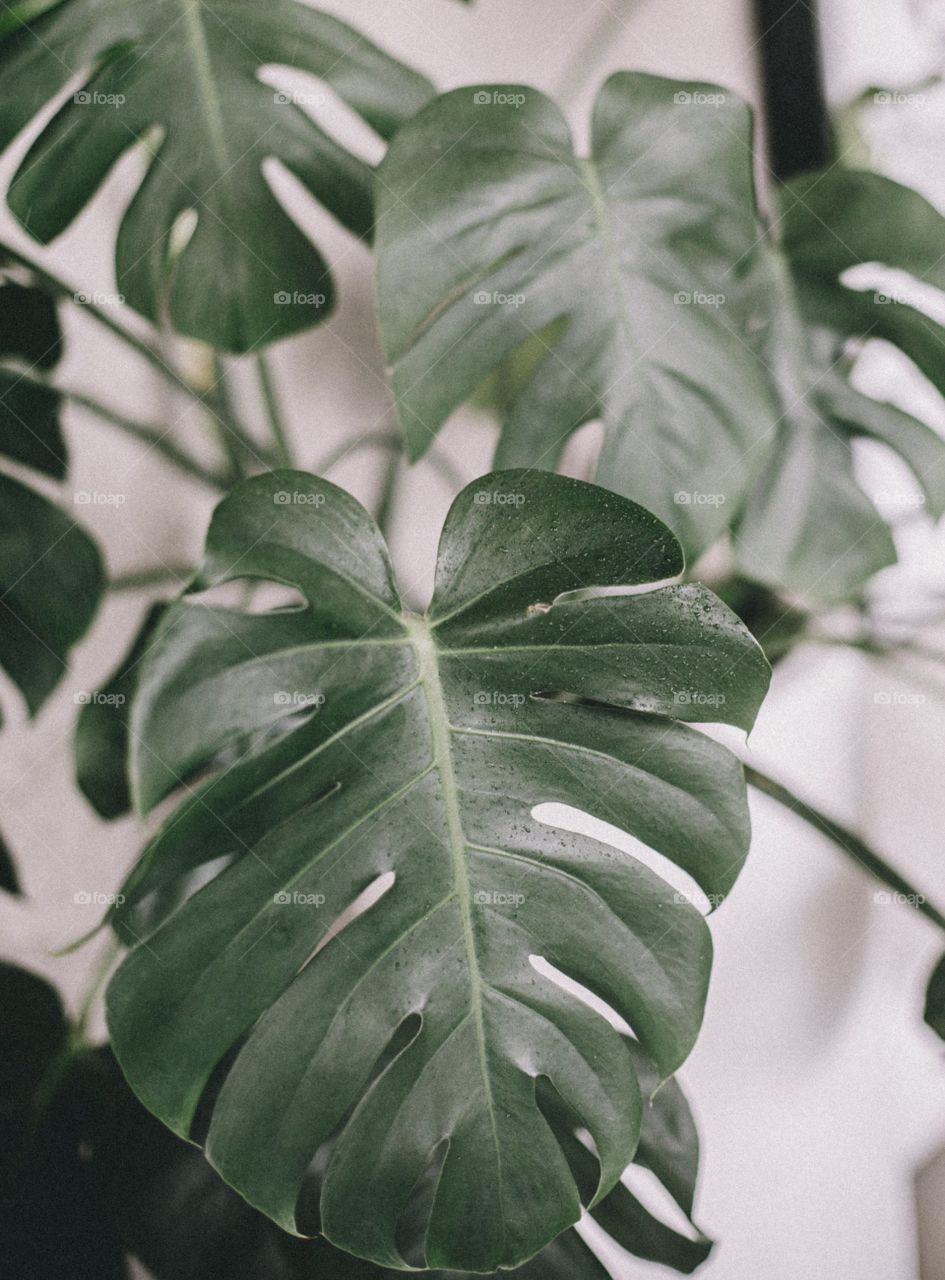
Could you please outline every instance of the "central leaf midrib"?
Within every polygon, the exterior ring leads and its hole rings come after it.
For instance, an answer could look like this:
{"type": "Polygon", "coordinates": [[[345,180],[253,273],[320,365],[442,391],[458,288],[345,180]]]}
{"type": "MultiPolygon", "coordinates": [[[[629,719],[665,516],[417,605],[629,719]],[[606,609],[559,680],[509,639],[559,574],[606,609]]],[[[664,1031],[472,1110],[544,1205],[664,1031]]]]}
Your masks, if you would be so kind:
{"type": "Polygon", "coordinates": [[[578,157],[579,171],[584,177],[584,185],[590,197],[599,239],[607,265],[613,278],[613,284],[621,324],[630,353],[633,366],[646,370],[646,362],[642,360],[642,354],[634,332],[630,302],[625,289],[620,264],[619,248],[614,234],[605,190],[595,160],[592,156],[578,157]]]}
{"type": "Polygon", "coordinates": [[[197,89],[205,110],[205,119],[221,177],[226,176],[231,167],[224,123],[214,79],[202,14],[202,0],[180,0],[188,36],[188,41],[197,89]]]}
{"type": "Polygon", "coordinates": [[[467,839],[463,830],[459,799],[459,789],[454,771],[450,739],[451,729],[438,665],[437,646],[427,622],[421,618],[406,618],[408,632],[417,657],[420,683],[424,691],[430,724],[434,763],[440,779],[447,820],[454,884],[462,921],[465,950],[470,979],[470,1010],[475,1028],[479,1065],[489,1114],[499,1185],[498,1205],[505,1231],[504,1203],[501,1188],[502,1168],[496,1112],[486,1053],[486,1038],[482,1009],[482,982],[473,928],[472,897],[466,862],[467,839]]]}

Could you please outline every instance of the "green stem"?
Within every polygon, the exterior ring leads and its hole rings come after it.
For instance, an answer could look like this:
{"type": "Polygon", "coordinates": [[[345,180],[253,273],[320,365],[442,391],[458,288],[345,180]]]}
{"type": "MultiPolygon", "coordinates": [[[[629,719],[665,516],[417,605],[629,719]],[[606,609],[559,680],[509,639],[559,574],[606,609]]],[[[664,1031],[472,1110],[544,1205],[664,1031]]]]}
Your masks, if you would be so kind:
{"type": "Polygon", "coordinates": [[[375,517],[378,528],[388,542],[396,502],[401,470],[402,450],[399,438],[394,436],[394,443],[391,448],[383,476],[375,517]]]}
{"type": "Polygon", "coordinates": [[[163,428],[136,423],[98,400],[84,394],[59,386],[18,370],[0,364],[0,371],[14,375],[19,381],[48,390],[54,391],[71,403],[88,411],[105,422],[117,427],[133,438],[153,449],[177,467],[191,476],[220,491],[226,487],[226,477],[205,468],[174,444],[163,428]]]}
{"type": "Polygon", "coordinates": [[[791,811],[834,843],[870,874],[902,898],[903,902],[912,906],[945,933],[945,915],[856,834],[800,799],[780,783],[750,766],[744,765],[746,780],[753,787],[791,811]]]}
{"type": "Polygon", "coordinates": [[[195,388],[152,347],[116,321],[97,304],[85,302],[79,304],[76,300],[81,292],[44,268],[33,259],[0,240],[0,259],[8,258],[25,268],[55,294],[77,305],[116,337],[138,353],[178,390],[201,403],[206,403],[205,398],[199,390],[195,388]]]}
{"type": "Polygon", "coordinates": [[[227,459],[232,483],[246,476],[246,453],[258,459],[254,446],[239,426],[231,398],[227,371],[219,354],[214,351],[211,355],[213,383],[206,393],[213,406],[211,410],[215,430],[221,447],[227,459]]]}
{"type": "Polygon", "coordinates": [[[195,386],[162,357],[151,345],[139,338],[96,304],[88,302],[77,303],[78,291],[25,254],[0,240],[0,259],[5,257],[23,266],[55,294],[78,305],[108,331],[136,352],[176,389],[201,405],[212,417],[221,444],[231,465],[232,479],[244,474],[241,452],[241,447],[264,466],[266,462],[259,457],[251,440],[241,429],[227,402],[214,388],[205,390],[195,386]],[[240,458],[238,468],[235,461],[239,452],[240,458]]]}
{"type": "Polygon", "coordinates": [[[179,587],[190,581],[194,573],[194,566],[180,565],[165,566],[161,565],[118,575],[110,579],[108,586],[110,591],[117,592],[140,590],[155,586],[171,584],[179,587]]]}
{"type": "Polygon", "coordinates": [[[379,431],[366,434],[352,440],[345,441],[334,449],[320,462],[316,464],[315,471],[320,475],[324,475],[348,455],[354,453],[363,448],[378,448],[388,450],[399,450],[399,444],[392,433],[379,431]]]}
{"type": "MultiPolygon", "coordinates": [[[[397,435],[392,432],[379,431],[365,434],[351,441],[346,441],[339,445],[320,462],[315,467],[317,474],[324,475],[346,457],[362,448],[376,448],[401,453],[403,445],[397,435]]],[[[446,457],[436,451],[435,444],[424,458],[457,491],[465,487],[467,481],[446,457]]]]}
{"type": "Polygon", "coordinates": [[[279,466],[290,467],[294,465],[293,453],[286,432],[278,396],[273,381],[270,369],[265,355],[261,353],[255,357],[256,368],[274,448],[275,458],[279,466]]]}

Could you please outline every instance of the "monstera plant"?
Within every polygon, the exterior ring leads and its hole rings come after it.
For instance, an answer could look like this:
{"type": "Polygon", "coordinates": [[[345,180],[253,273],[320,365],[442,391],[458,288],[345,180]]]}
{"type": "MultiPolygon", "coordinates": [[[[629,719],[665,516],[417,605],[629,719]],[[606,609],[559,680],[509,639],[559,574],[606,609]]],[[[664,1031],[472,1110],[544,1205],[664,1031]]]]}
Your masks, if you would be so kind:
{"type": "MultiPolygon", "coordinates": [[[[945,289],[945,219],[923,197],[878,174],[839,165],[783,183],[760,212],[754,188],[751,111],[725,88],[622,70],[600,87],[584,149],[557,104],[526,84],[469,85],[443,93],[344,22],[300,0],[22,0],[0,14],[0,150],[23,140],[6,192],[11,229],[0,249],[0,665],[33,716],[53,697],[104,597],[135,590],[143,618],[111,678],[80,700],[74,731],[75,782],[102,821],[136,815],[134,861],[117,871],[96,927],[64,942],[111,941],[77,1019],[43,979],[11,963],[0,967],[4,1256],[12,1277],[129,1277],[137,1262],[157,1280],[388,1280],[403,1271],[558,1280],[606,1278],[600,1242],[688,1274],[712,1246],[694,1220],[699,1141],[676,1074],[700,1033],[712,968],[708,913],[730,893],[751,844],[742,748],[768,689],[770,663],[816,635],[825,609],[844,603],[861,624],[853,642],[880,652],[867,586],[896,556],[892,533],[860,485],[854,443],[864,437],[888,445],[915,474],[928,515],[945,514],[945,444],[930,425],[860,389],[856,360],[871,338],[893,344],[944,394],[941,326],[914,303],[864,286],[856,269],[891,269],[945,289]],[[338,275],[288,209],[276,162],[375,260],[377,336],[386,354],[395,433],[374,514],[326,476],[338,455],[301,469],[319,438],[317,405],[302,430],[287,431],[266,347],[330,320],[338,275]],[[117,576],[75,508],[95,497],[71,487],[76,407],[178,476],[217,495],[201,562],[117,576]],[[437,432],[470,399],[495,422],[492,469],[456,487],[439,539],[430,603],[399,585],[387,539],[403,464],[447,468],[437,432]],[[39,250],[71,226],[118,164],[126,200],[114,237],[115,293],[107,298],[53,270],[39,250]],[[95,330],[149,365],[192,435],[143,404],[139,415],[72,385],[61,369],[94,348],[95,330]],[[339,115],[387,151],[375,167],[346,142],[339,115]],[[658,1183],[673,1222],[636,1191],[641,1171],[658,1183]],[[255,372],[266,436],[247,407],[245,365],[255,372]],[[280,89],[285,68],[316,78],[309,95],[280,89]],[[109,1042],[93,1032],[102,991],[109,1042]]],[[[864,841],[751,767],[746,780],[797,813],[945,930],[945,918],[864,841]]],[[[31,872],[0,839],[0,890],[20,895],[31,872]]],[[[942,1032],[942,971],[928,988],[927,1020],[942,1032]]],[[[378,443],[360,424],[347,448],[378,443]]]]}

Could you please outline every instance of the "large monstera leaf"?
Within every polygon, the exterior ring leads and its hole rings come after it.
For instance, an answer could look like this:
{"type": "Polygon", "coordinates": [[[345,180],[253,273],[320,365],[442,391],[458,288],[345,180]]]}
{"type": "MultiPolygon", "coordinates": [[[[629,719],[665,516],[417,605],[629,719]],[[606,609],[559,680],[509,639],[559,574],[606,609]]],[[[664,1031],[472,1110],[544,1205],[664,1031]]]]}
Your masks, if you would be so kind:
{"type": "Polygon", "coordinates": [[[857,285],[845,276],[854,267],[893,267],[924,283],[945,289],[945,218],[920,195],[878,174],[837,169],[796,179],[781,193],[778,244],[772,255],[771,292],[777,312],[769,360],[780,389],[783,412],[765,470],[751,492],[734,531],[740,566],[755,578],[818,602],[853,597],[875,572],[896,560],[895,547],[886,521],[896,514],[896,504],[874,505],[856,482],[851,443],[857,438],[876,439],[896,451],[920,481],[926,512],[938,519],[945,513],[945,442],[930,427],[895,406],[862,395],[849,381],[845,356],[849,344],[871,338],[886,339],[907,355],[941,392],[945,394],[945,329],[897,293],[895,284],[857,285]]]}
{"type": "Polygon", "coordinates": [[[750,838],[741,768],[729,751],[682,721],[724,721],[748,729],[767,685],[767,663],[736,617],[701,586],[662,585],[684,567],[672,533],[639,506],[588,484],[539,472],[504,471],[475,482],[456,499],[442,532],[433,602],[424,618],[403,612],[381,535],[361,506],[331,483],[294,471],[246,480],[216,509],[198,589],[241,577],[294,587],[306,604],[255,615],[207,603],[183,602],[168,611],[142,667],[131,723],[133,786],[143,810],[224,756],[231,762],[200,784],[159,832],[124,888],[123,916],[202,867],[209,882],[154,927],[127,959],[108,989],[109,1020],[115,1051],[134,1090],[175,1132],[188,1135],[209,1078],[230,1054],[205,1141],[210,1161],[240,1193],[290,1231],[311,1226],[297,1203],[313,1158],[321,1164],[318,1227],[333,1244],[386,1267],[405,1267],[401,1230],[409,1219],[421,1248],[410,1264],[478,1272],[521,1264],[612,1189],[638,1143],[641,1100],[629,1051],[607,1021],[531,962],[539,956],[607,1002],[631,1027],[663,1079],[687,1056],[700,1026],[710,965],[710,937],[702,914],[637,857],[534,816],[536,805],[563,802],[616,825],[688,872],[715,901],[731,888],[750,838]],[[538,1100],[540,1082],[596,1146],[595,1178],[578,1180],[538,1100]]]}
{"type": "Polygon", "coordinates": [[[147,5],[120,0],[63,0],[2,38],[0,53],[0,147],[5,147],[76,74],[85,79],[43,129],[12,180],[7,202],[28,231],[45,243],[61,233],[88,202],[112,166],[134,144],[158,131],[144,180],[123,219],[117,245],[117,285],[130,304],[153,321],[161,318],[166,300],[171,321],[181,332],[238,353],[296,332],[326,317],[334,294],[326,263],[277,202],[261,169],[269,158],[279,159],[331,213],[359,236],[371,233],[371,169],[321,129],[299,104],[259,79],[262,66],[279,63],[313,73],[384,139],[429,97],[429,85],[336,18],[291,0],[152,0],[147,5]],[[170,270],[175,226],[184,213],[196,213],[196,229],[170,270]]]}
{"type": "Polygon", "coordinates": [[[673,528],[690,551],[700,551],[724,527],[745,494],[759,443],[774,429],[773,396],[754,346],[765,315],[752,270],[758,234],[752,183],[750,112],[735,96],[711,85],[679,82],[637,73],[619,73],[606,81],[594,109],[590,156],[578,156],[559,108],[534,89],[517,86],[466,88],[438,97],[400,132],[378,172],[378,311],[397,406],[412,455],[421,455],[445,419],[518,345],[537,341],[538,365],[506,413],[496,464],[553,467],[569,434],[588,420],[602,419],[606,433],[598,473],[603,484],[648,506],[673,528]]]}

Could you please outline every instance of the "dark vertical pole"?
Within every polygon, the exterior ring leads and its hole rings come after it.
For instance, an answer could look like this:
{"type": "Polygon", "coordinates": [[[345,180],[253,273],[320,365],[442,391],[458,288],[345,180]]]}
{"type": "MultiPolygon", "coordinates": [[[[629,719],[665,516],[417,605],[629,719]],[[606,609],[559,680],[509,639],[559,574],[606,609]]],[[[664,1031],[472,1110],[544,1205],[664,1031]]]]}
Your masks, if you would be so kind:
{"type": "Polygon", "coordinates": [[[778,180],[785,181],[798,173],[823,167],[831,161],[832,137],[823,86],[819,32],[815,0],[754,0],[755,17],[759,40],[769,165],[778,180]]]}

